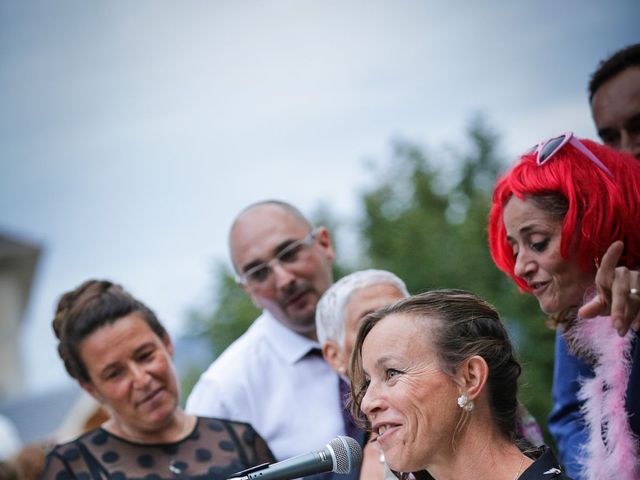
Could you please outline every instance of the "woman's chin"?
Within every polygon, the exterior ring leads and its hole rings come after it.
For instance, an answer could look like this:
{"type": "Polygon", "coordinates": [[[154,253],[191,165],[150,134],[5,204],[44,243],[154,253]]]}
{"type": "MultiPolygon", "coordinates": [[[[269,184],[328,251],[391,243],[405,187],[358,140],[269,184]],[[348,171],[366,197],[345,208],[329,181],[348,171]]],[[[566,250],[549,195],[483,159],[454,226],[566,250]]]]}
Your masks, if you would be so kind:
{"type": "Polygon", "coordinates": [[[539,306],[541,311],[545,314],[549,316],[555,316],[559,313],[557,305],[554,303],[546,301],[545,300],[544,298],[538,298],[539,306]]]}

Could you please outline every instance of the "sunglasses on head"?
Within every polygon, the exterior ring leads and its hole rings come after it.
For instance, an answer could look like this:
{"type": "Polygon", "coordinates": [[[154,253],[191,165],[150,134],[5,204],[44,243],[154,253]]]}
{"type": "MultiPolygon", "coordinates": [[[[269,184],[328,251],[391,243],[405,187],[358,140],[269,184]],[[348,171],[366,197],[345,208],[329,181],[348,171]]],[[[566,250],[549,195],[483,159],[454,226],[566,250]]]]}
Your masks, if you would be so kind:
{"type": "Polygon", "coordinates": [[[538,165],[542,165],[550,159],[567,144],[570,144],[576,148],[611,178],[614,177],[608,168],[579,140],[574,136],[572,132],[566,132],[559,136],[553,137],[541,142],[524,153],[529,154],[536,153],[536,161],[538,165]]]}

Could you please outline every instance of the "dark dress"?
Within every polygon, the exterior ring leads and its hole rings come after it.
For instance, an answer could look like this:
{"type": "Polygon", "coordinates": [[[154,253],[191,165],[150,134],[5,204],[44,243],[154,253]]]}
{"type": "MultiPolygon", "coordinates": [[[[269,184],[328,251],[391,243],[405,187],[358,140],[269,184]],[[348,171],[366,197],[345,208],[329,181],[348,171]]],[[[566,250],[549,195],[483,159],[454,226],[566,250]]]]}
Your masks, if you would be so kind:
{"type": "Polygon", "coordinates": [[[534,463],[527,468],[518,478],[518,480],[572,480],[564,472],[552,451],[547,447],[543,447],[535,453],[529,456],[535,458],[534,463]]]}
{"type": "Polygon", "coordinates": [[[114,480],[137,479],[153,480],[170,479],[193,479],[224,480],[234,473],[256,465],[274,461],[274,457],[266,443],[249,424],[218,419],[198,417],[194,430],[183,440],[169,444],[141,444],[122,439],[100,428],[90,431],[71,442],[56,446],[47,456],[42,480],[88,480],[107,479],[114,480]]]}
{"type": "MultiPolygon", "coordinates": [[[[561,468],[559,463],[551,450],[547,447],[542,447],[530,452],[526,452],[526,455],[535,460],[534,463],[529,466],[522,474],[518,476],[518,480],[571,480],[571,478],[565,475],[561,468]]],[[[413,475],[416,480],[433,480],[433,477],[425,470],[420,472],[414,472],[413,475]]]]}

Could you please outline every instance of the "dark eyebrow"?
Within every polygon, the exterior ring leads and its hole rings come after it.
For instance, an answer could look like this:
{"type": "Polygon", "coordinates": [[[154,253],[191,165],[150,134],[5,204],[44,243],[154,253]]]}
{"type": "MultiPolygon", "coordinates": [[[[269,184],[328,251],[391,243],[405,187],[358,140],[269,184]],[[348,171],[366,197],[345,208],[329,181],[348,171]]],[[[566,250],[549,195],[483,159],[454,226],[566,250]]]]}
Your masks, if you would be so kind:
{"type": "MultiPolygon", "coordinates": [[[[121,363],[118,359],[117,361],[110,363],[103,367],[99,373],[99,376],[104,377],[104,375],[108,374],[110,369],[116,368],[121,363]]],[[[136,348],[133,353],[134,355],[138,355],[146,348],[150,346],[156,347],[153,341],[149,341],[136,348]]]]}
{"type": "Polygon", "coordinates": [[[251,262],[250,262],[243,267],[241,271],[246,272],[259,265],[266,263],[260,260],[255,260],[251,262]]]}
{"type": "MultiPolygon", "coordinates": [[[[275,247],[272,251],[272,258],[274,257],[285,248],[291,244],[297,241],[296,239],[287,239],[282,242],[275,247]]],[[[266,262],[260,259],[255,259],[242,267],[242,271],[245,272],[259,265],[266,263],[266,262]]]]}
{"type": "Polygon", "coordinates": [[[382,356],[384,357],[380,357],[375,363],[375,365],[378,369],[379,368],[392,359],[390,356],[382,356]]]}
{"type": "Polygon", "coordinates": [[[111,363],[110,363],[105,366],[98,373],[99,377],[104,379],[109,375],[110,371],[116,368],[120,365],[120,361],[116,361],[111,363]]]}
{"type": "Polygon", "coordinates": [[[634,115],[625,121],[624,125],[627,130],[631,128],[637,128],[639,123],[640,123],[640,113],[634,115]]]}
{"type": "Polygon", "coordinates": [[[616,133],[616,128],[605,127],[604,128],[598,129],[597,133],[600,138],[604,138],[605,136],[609,136],[616,133]]]}
{"type": "Polygon", "coordinates": [[[134,355],[136,355],[140,353],[142,351],[149,347],[156,347],[155,343],[151,341],[150,341],[141,345],[134,350],[134,355]]]}

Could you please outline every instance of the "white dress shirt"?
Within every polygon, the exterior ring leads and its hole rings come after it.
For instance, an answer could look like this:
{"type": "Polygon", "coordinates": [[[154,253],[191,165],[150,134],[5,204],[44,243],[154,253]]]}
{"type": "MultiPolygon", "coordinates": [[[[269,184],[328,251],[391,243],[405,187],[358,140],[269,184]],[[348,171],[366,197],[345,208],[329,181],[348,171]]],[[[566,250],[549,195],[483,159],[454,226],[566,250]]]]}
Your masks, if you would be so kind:
{"type": "Polygon", "coordinates": [[[199,416],[216,417],[247,422],[266,440],[277,460],[320,449],[338,435],[345,435],[339,391],[339,378],[319,355],[307,355],[311,349],[320,347],[317,343],[290,330],[265,311],[254,322],[247,331],[224,351],[201,376],[187,400],[186,411],[199,416]]]}

